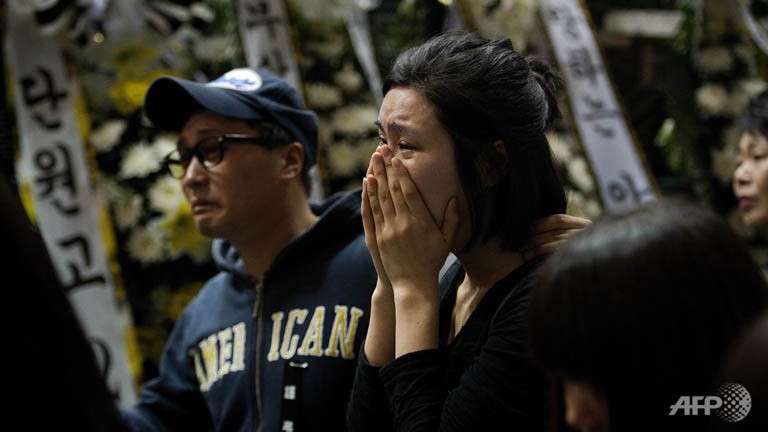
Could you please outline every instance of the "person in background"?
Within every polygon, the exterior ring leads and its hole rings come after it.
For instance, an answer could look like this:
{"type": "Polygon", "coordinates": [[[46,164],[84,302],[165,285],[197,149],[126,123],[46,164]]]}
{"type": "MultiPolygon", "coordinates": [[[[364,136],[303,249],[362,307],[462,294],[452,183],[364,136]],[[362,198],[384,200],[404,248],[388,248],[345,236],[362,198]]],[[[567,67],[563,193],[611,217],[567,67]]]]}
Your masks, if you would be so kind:
{"type": "MultiPolygon", "coordinates": [[[[353,378],[359,348],[368,326],[369,299],[377,277],[365,244],[359,191],[339,192],[318,202],[309,202],[309,169],[317,162],[317,116],[305,107],[299,93],[282,79],[264,70],[237,68],[206,84],[172,77],[161,77],[151,84],[145,98],[145,113],[156,128],[179,133],[177,148],[164,160],[170,174],[179,179],[198,231],[213,239],[213,257],[221,272],[210,279],[179,317],[162,353],[158,376],[142,386],[139,404],[123,413],[134,431],[243,431],[337,431],[345,428],[345,408],[353,378]]],[[[559,229],[557,220],[543,221],[538,243],[527,246],[534,251],[557,247],[571,229],[559,229]]]]}
{"type": "Polygon", "coordinates": [[[624,211],[604,214],[590,226],[573,236],[549,258],[538,274],[530,305],[531,345],[536,358],[561,385],[558,389],[560,408],[554,410],[555,424],[581,431],[705,431],[710,417],[691,414],[677,404],[681,396],[711,396],[719,389],[718,374],[727,352],[744,330],[765,308],[768,301],[768,288],[759,268],[742,240],[718,214],[690,202],[666,198],[624,211]]]}
{"type": "Polygon", "coordinates": [[[121,419],[116,403],[116,397],[110,389],[87,336],[57,274],[40,232],[30,220],[20,201],[16,187],[4,175],[0,175],[0,200],[3,204],[0,213],[0,232],[2,236],[6,306],[20,309],[20,313],[6,313],[8,325],[15,327],[5,339],[10,369],[5,380],[4,419],[8,429],[78,432],[120,432],[128,429],[121,419]]]}
{"type": "Polygon", "coordinates": [[[372,155],[369,172],[363,181],[362,213],[367,245],[379,276],[371,300],[371,317],[348,407],[348,428],[354,431],[399,430],[543,430],[547,420],[548,382],[527,349],[527,310],[532,278],[547,254],[526,261],[519,250],[533,238],[535,221],[565,212],[566,198],[545,134],[559,114],[555,93],[556,76],[546,63],[517,54],[508,39],[490,40],[471,32],[443,33],[399,55],[383,85],[384,98],[379,113],[379,149],[372,155]],[[457,259],[444,273],[440,270],[450,252],[457,259]]]}
{"type": "Polygon", "coordinates": [[[751,99],[747,109],[737,121],[737,126],[741,132],[738,142],[737,166],[734,172],[732,186],[742,213],[744,223],[750,228],[760,231],[766,231],[768,227],[768,88],[751,99]]]}
{"type": "Polygon", "coordinates": [[[733,383],[742,386],[749,394],[750,404],[743,408],[737,405],[742,411],[733,410],[728,413],[745,415],[741,418],[734,416],[735,422],[712,421],[713,430],[721,432],[733,431],[738,432],[759,432],[768,430],[768,374],[768,309],[757,320],[747,328],[729,351],[723,366],[720,378],[720,383],[733,383]]]}

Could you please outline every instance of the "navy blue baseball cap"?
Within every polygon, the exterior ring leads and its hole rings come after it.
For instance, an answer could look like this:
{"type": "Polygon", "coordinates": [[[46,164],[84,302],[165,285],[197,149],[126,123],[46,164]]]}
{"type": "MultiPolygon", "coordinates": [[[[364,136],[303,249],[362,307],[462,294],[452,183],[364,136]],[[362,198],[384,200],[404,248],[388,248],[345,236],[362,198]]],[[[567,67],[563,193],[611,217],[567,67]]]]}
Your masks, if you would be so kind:
{"type": "Polygon", "coordinates": [[[209,83],[202,83],[169,76],[160,77],[152,82],[145,96],[144,107],[145,113],[154,126],[166,130],[179,132],[192,114],[201,108],[211,111],[221,116],[244,120],[258,120],[271,121],[282,126],[291,137],[302,144],[305,150],[305,163],[311,168],[317,161],[318,117],[313,111],[306,109],[298,91],[286,81],[263,69],[235,68],[209,83]]]}

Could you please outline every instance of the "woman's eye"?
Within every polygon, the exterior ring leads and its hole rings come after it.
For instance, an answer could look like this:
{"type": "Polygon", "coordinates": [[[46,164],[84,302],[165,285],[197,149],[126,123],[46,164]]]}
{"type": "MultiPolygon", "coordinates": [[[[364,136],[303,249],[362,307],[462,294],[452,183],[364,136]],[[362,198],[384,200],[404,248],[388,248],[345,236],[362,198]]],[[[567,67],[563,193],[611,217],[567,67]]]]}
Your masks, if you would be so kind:
{"type": "Polygon", "coordinates": [[[413,147],[410,145],[406,143],[402,143],[402,142],[398,144],[398,149],[403,151],[408,150],[413,150],[413,147]]]}
{"type": "Polygon", "coordinates": [[[375,143],[377,147],[379,147],[387,145],[387,144],[386,140],[382,137],[381,136],[377,136],[376,138],[375,136],[375,143]]]}

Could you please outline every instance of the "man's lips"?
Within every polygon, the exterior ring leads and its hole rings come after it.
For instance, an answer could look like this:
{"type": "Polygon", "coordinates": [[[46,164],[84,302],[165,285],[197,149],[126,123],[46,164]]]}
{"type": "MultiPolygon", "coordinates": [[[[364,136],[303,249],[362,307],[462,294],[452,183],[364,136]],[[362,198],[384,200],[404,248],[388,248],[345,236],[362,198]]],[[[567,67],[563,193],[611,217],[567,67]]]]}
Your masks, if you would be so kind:
{"type": "Polygon", "coordinates": [[[211,201],[200,200],[196,200],[191,203],[191,208],[193,213],[198,213],[204,211],[213,207],[214,203],[211,201]]]}

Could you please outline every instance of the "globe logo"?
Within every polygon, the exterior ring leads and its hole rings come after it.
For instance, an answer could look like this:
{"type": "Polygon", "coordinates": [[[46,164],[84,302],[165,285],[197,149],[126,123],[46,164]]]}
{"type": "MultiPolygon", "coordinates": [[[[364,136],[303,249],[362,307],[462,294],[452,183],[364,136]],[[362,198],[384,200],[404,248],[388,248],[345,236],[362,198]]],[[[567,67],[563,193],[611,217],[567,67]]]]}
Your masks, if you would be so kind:
{"type": "Polygon", "coordinates": [[[752,404],[751,397],[748,391],[741,385],[734,383],[726,383],[719,387],[716,394],[722,401],[722,406],[716,410],[717,416],[722,420],[728,422],[737,422],[745,418],[750,411],[752,404]]]}

